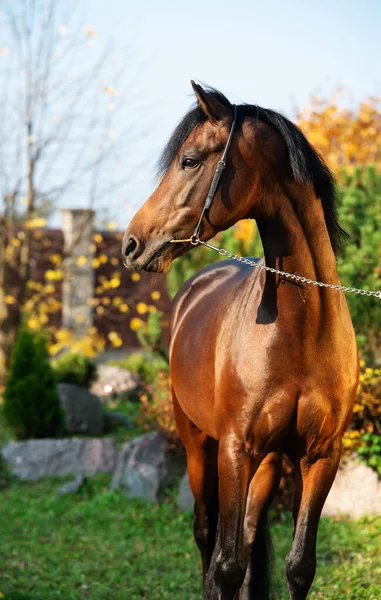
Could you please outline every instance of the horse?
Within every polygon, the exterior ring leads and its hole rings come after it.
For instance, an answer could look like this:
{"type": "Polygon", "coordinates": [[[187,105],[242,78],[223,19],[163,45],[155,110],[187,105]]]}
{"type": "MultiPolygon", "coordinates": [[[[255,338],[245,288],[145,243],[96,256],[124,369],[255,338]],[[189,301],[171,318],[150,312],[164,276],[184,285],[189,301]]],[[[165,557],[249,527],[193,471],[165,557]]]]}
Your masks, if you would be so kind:
{"type": "Polygon", "coordinates": [[[189,480],[195,500],[194,534],[202,559],[204,600],[269,599],[270,591],[268,576],[267,511],[279,483],[282,455],[286,455],[294,466],[295,482],[293,543],[286,558],[286,576],[290,600],[305,600],[315,575],[317,531],[323,505],[336,475],[341,455],[343,434],[350,420],[359,376],[358,349],[344,292],[328,288],[340,285],[335,258],[345,235],[337,220],[334,179],[327,166],[296,125],[277,112],[254,105],[232,105],[221,92],[192,82],[197,102],[176,127],[159,161],[161,179],[157,188],[132,219],[122,241],[123,262],[128,269],[167,273],[173,260],[243,219],[256,219],[265,255],[257,264],[258,268],[229,259],[205,267],[182,286],[174,301],[171,319],[170,365],[176,426],[186,451],[189,480]],[[326,286],[310,285],[310,280],[324,282],[326,286]]]}

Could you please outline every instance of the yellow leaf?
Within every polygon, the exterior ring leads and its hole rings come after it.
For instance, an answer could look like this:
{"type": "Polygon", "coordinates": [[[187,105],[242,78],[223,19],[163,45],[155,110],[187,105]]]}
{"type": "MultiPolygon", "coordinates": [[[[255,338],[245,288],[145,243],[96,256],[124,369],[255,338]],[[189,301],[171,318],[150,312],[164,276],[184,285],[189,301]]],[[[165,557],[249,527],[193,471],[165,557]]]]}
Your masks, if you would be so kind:
{"type": "Polygon", "coordinates": [[[141,277],[139,274],[140,273],[133,273],[131,276],[131,280],[135,282],[136,282],[140,281],[141,277]]]}
{"type": "Polygon", "coordinates": [[[95,269],[99,268],[101,263],[100,262],[98,258],[96,258],[92,260],[92,265],[94,269],[95,269]]]}
{"type": "Polygon", "coordinates": [[[129,311],[129,308],[127,304],[123,303],[120,307],[120,311],[123,313],[125,313],[129,311]]]}
{"type": "Polygon", "coordinates": [[[42,218],[36,218],[38,217],[27,220],[25,223],[25,227],[29,229],[33,229],[40,228],[44,227],[46,223],[46,219],[42,218]]]}
{"type": "Polygon", "coordinates": [[[130,328],[132,331],[136,331],[142,327],[144,326],[144,322],[139,318],[135,317],[136,318],[131,319],[130,324],[130,328]]]}
{"type": "Polygon", "coordinates": [[[89,37],[93,37],[97,34],[96,33],[95,29],[91,28],[92,27],[85,26],[85,32],[88,38],[89,37]]]}
{"type": "Polygon", "coordinates": [[[120,285],[120,279],[116,277],[113,277],[110,281],[109,283],[111,288],[118,288],[120,285]]]}
{"type": "Polygon", "coordinates": [[[116,221],[111,221],[107,223],[107,226],[108,230],[112,231],[116,229],[117,224],[116,221]]]}
{"type": "Polygon", "coordinates": [[[4,299],[6,304],[12,305],[10,304],[15,304],[15,299],[12,295],[8,294],[4,296],[4,299]]]}
{"type": "Polygon", "coordinates": [[[99,256],[99,260],[101,264],[103,264],[107,263],[108,258],[107,257],[105,254],[102,254],[99,256]]]}
{"type": "Polygon", "coordinates": [[[104,89],[106,92],[108,94],[112,96],[117,96],[115,89],[108,85],[106,85],[105,84],[104,89]]]}
{"type": "Polygon", "coordinates": [[[60,270],[55,270],[57,271],[51,270],[47,270],[45,273],[45,279],[52,281],[59,281],[61,280],[63,276],[63,272],[60,270]]]}
{"type": "Polygon", "coordinates": [[[62,259],[60,255],[58,254],[54,254],[50,256],[50,261],[54,263],[55,264],[60,264],[62,261],[62,259]]]}
{"type": "Polygon", "coordinates": [[[77,258],[76,263],[79,266],[84,266],[87,262],[87,257],[83,255],[82,255],[77,258]]]}
{"type": "Polygon", "coordinates": [[[136,307],[137,312],[140,314],[144,314],[147,312],[148,308],[146,304],[142,302],[139,302],[136,307]]]}
{"type": "Polygon", "coordinates": [[[98,243],[101,243],[103,240],[103,236],[98,233],[97,233],[93,235],[93,240],[98,243]]]}
{"type": "Polygon", "coordinates": [[[159,300],[161,296],[161,295],[159,291],[153,291],[151,294],[151,298],[154,300],[159,300]]]}
{"type": "Polygon", "coordinates": [[[35,330],[39,329],[39,322],[36,318],[36,317],[33,316],[28,319],[27,324],[30,329],[35,330]]]}

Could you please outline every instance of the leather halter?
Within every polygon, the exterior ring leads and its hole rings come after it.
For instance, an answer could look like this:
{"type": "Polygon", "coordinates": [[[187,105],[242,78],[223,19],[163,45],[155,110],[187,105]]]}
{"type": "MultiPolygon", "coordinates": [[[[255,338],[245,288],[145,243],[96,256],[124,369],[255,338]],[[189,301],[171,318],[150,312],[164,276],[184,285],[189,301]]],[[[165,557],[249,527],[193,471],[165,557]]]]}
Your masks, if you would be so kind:
{"type": "Polygon", "coordinates": [[[171,240],[171,243],[175,243],[190,242],[194,245],[196,245],[200,242],[199,238],[200,230],[203,218],[209,211],[217,189],[221,176],[226,165],[226,158],[232,139],[237,119],[237,106],[233,103],[233,119],[228,139],[221,157],[218,162],[214,176],[206,198],[200,218],[191,237],[187,239],[179,240],[175,239],[171,240]]]}

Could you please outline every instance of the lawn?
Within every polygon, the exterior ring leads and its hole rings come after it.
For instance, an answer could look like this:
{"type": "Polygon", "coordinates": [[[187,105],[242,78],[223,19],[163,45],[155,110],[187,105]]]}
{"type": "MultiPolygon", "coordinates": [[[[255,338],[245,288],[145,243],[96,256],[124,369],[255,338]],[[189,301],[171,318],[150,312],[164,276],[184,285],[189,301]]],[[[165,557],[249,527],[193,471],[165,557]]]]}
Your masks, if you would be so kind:
{"type": "MultiPolygon", "coordinates": [[[[76,496],[56,497],[55,488],[62,482],[53,480],[31,484],[13,483],[0,493],[0,597],[9,600],[78,600],[86,597],[92,600],[134,600],[145,598],[152,600],[201,600],[198,556],[192,537],[192,514],[181,514],[170,497],[160,506],[153,506],[144,502],[127,500],[123,492],[108,492],[109,478],[101,476],[90,480],[86,488],[76,496]]],[[[318,549],[318,569],[313,588],[309,596],[310,600],[381,600],[381,518],[370,518],[355,522],[323,518],[321,522],[318,549]]],[[[289,515],[283,515],[282,519],[275,519],[271,527],[276,553],[274,592],[276,600],[288,599],[283,578],[284,558],[291,541],[291,520],[289,515]]]]}

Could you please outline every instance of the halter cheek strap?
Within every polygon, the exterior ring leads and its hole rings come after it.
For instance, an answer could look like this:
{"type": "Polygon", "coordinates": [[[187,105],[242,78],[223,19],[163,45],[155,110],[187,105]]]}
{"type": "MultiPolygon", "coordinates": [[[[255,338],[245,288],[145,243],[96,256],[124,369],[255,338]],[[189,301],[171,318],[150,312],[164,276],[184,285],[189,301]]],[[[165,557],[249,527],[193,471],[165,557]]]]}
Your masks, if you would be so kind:
{"type": "Polygon", "coordinates": [[[187,239],[178,240],[174,239],[170,243],[177,243],[190,242],[194,245],[198,245],[201,225],[204,217],[209,211],[217,189],[221,176],[226,165],[226,158],[232,139],[237,119],[237,107],[234,103],[233,108],[233,119],[227,142],[222,155],[218,162],[216,170],[204,204],[204,206],[198,222],[191,237],[187,239]]]}

